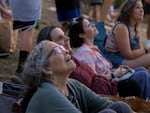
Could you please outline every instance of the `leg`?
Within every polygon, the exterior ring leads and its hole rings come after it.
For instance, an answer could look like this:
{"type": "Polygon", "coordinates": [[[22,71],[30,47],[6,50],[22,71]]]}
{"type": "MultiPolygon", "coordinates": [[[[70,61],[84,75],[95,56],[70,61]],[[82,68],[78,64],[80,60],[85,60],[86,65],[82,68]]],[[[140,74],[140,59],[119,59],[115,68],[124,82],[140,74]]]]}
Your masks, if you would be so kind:
{"type": "Polygon", "coordinates": [[[30,51],[29,52],[32,50],[32,44],[35,31],[34,27],[33,29],[22,31],[20,33],[20,50],[26,51],[30,51]]]}
{"type": "Polygon", "coordinates": [[[92,4],[90,7],[89,16],[90,18],[94,18],[94,6],[92,4]]]}
{"type": "Polygon", "coordinates": [[[22,67],[25,61],[28,56],[28,55],[32,49],[32,45],[35,29],[34,28],[29,30],[20,31],[20,46],[19,44],[20,48],[19,55],[19,59],[18,66],[16,71],[17,73],[21,73],[22,72],[22,68],[24,67],[22,67]]]}
{"type": "Polygon", "coordinates": [[[108,12],[111,5],[113,1],[114,0],[104,0],[102,5],[101,14],[101,19],[99,20],[104,21],[108,12]]]}
{"type": "Polygon", "coordinates": [[[107,109],[103,110],[97,113],[118,113],[114,111],[115,110],[110,109],[107,109]]]}
{"type": "Polygon", "coordinates": [[[96,13],[95,17],[96,15],[96,21],[98,22],[102,21],[100,20],[101,18],[101,5],[100,4],[96,4],[95,7],[95,9],[94,9],[96,13]]]}
{"type": "Polygon", "coordinates": [[[147,40],[146,47],[150,48],[150,14],[145,16],[147,23],[147,28],[146,32],[147,40]]]}
{"type": "Polygon", "coordinates": [[[149,98],[150,98],[150,75],[148,71],[144,68],[142,67],[138,67],[140,68],[136,68],[135,71],[135,72],[131,78],[131,79],[136,80],[139,84],[141,88],[143,97],[144,99],[149,98]]]}
{"type": "Polygon", "coordinates": [[[131,108],[128,104],[124,102],[118,101],[119,102],[115,102],[109,106],[108,107],[108,108],[113,110],[117,112],[118,113],[133,113],[131,108]]]}
{"type": "MultiPolygon", "coordinates": [[[[125,65],[127,65],[132,68],[140,67],[144,67],[148,69],[150,66],[150,62],[149,57],[150,59],[150,53],[146,54],[145,54],[140,57],[137,58],[132,60],[127,60],[125,63],[125,65]]],[[[149,71],[150,73],[150,70],[149,71]]]]}

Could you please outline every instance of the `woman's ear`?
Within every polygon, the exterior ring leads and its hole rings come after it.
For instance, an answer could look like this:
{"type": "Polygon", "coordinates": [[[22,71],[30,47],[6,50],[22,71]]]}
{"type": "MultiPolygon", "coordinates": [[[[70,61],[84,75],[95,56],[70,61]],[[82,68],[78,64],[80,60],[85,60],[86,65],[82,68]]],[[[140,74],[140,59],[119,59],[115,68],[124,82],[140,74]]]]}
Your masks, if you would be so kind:
{"type": "Polygon", "coordinates": [[[80,33],[79,36],[81,38],[85,38],[85,33],[80,33]]]}
{"type": "Polygon", "coordinates": [[[43,67],[42,72],[48,75],[50,74],[51,75],[53,73],[50,67],[43,67]]]}

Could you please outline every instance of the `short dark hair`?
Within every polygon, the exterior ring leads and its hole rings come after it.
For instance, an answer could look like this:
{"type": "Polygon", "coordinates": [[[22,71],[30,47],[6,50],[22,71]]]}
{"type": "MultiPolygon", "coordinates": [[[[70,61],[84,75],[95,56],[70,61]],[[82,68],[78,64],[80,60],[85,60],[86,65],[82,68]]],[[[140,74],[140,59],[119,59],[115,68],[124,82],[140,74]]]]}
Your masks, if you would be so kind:
{"type": "Polygon", "coordinates": [[[130,15],[129,13],[132,13],[134,8],[135,8],[136,4],[138,0],[126,0],[126,3],[125,1],[121,8],[120,15],[118,17],[117,21],[119,21],[127,25],[129,22],[130,17],[129,19],[130,15]]]}
{"type": "Polygon", "coordinates": [[[79,47],[84,43],[84,39],[79,36],[79,34],[84,33],[83,26],[83,19],[85,18],[82,17],[78,17],[80,18],[77,18],[72,21],[71,21],[69,30],[68,35],[70,38],[70,43],[71,47],[75,48],[79,47]]]}

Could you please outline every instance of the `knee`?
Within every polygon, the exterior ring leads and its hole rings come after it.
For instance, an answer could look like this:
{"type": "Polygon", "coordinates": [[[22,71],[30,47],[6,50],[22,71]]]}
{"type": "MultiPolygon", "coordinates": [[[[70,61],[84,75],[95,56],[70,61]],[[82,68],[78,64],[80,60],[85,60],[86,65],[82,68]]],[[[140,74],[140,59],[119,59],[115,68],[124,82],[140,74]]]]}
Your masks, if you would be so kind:
{"type": "Polygon", "coordinates": [[[121,101],[116,101],[118,102],[115,102],[108,107],[108,108],[113,110],[117,112],[118,113],[132,113],[132,110],[130,106],[126,103],[121,101]]]}
{"type": "Polygon", "coordinates": [[[143,71],[147,72],[148,70],[144,67],[139,67],[135,68],[135,71],[140,71],[138,70],[143,71]]]}
{"type": "Polygon", "coordinates": [[[114,111],[115,110],[109,109],[105,109],[97,113],[118,113],[114,111]]]}

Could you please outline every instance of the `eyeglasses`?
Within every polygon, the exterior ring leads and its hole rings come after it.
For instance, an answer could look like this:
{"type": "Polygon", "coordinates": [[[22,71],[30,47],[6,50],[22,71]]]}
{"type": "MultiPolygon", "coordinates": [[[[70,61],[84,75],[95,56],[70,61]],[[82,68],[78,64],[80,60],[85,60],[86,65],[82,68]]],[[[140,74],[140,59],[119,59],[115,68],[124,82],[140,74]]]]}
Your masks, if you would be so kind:
{"type": "Polygon", "coordinates": [[[48,60],[48,58],[53,54],[51,53],[55,52],[59,54],[66,54],[67,52],[67,50],[62,46],[56,46],[54,47],[53,47],[51,51],[46,58],[44,62],[44,64],[46,64],[48,60]]]}

